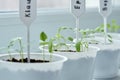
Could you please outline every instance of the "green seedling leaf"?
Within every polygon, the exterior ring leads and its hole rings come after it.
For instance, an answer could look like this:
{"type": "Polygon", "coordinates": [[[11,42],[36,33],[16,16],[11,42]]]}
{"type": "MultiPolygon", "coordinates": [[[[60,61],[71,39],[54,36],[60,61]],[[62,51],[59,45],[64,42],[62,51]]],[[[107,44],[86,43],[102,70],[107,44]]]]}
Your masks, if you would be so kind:
{"type": "Polygon", "coordinates": [[[46,33],[42,32],[41,32],[40,36],[40,40],[45,41],[46,41],[47,37],[46,33]]]}
{"type": "Polygon", "coordinates": [[[73,38],[72,37],[68,37],[68,40],[72,42],[73,42],[73,38]]]}
{"type": "Polygon", "coordinates": [[[112,40],[112,36],[108,34],[108,40],[111,44],[113,41],[112,40]]]}
{"type": "Polygon", "coordinates": [[[63,30],[69,29],[68,28],[63,26],[58,29],[58,33],[59,33],[63,30]]]}
{"type": "Polygon", "coordinates": [[[107,40],[111,43],[114,42],[110,39],[107,40]]]}
{"type": "Polygon", "coordinates": [[[112,36],[108,34],[108,37],[112,39],[112,36]]]}
{"type": "Polygon", "coordinates": [[[56,34],[56,38],[61,38],[61,35],[60,34],[56,34]]]}
{"type": "Polygon", "coordinates": [[[107,28],[110,29],[111,25],[109,24],[107,24],[107,28]]]}
{"type": "Polygon", "coordinates": [[[76,51],[79,52],[81,51],[80,46],[81,48],[80,44],[81,46],[81,42],[77,42],[75,45],[76,51]]]}
{"type": "Polygon", "coordinates": [[[50,54],[51,53],[53,52],[53,42],[52,38],[49,42],[48,46],[50,54]]]}

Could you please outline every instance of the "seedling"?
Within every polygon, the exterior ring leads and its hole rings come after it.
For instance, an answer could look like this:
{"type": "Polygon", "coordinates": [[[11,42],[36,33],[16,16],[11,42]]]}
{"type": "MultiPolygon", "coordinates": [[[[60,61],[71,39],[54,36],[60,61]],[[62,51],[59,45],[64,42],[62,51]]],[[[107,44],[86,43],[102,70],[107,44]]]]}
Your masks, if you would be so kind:
{"type": "MultiPolygon", "coordinates": [[[[107,25],[108,31],[111,32],[118,32],[120,28],[120,25],[117,24],[115,20],[112,20],[111,25],[109,22],[107,25]]],[[[101,25],[95,29],[95,33],[103,33],[104,31],[104,25],[103,24],[101,25]]],[[[114,42],[112,40],[112,36],[109,34],[107,34],[108,41],[111,43],[114,42]]]]}
{"type": "Polygon", "coordinates": [[[64,30],[70,30],[74,32],[75,30],[73,28],[67,27],[61,27],[58,29],[58,33],[56,33],[62,36],[63,37],[56,38],[58,37],[54,37],[54,40],[60,39],[59,40],[65,39],[63,40],[66,42],[62,43],[58,43],[63,41],[59,41],[56,45],[58,45],[60,46],[56,48],[59,49],[63,46],[65,46],[67,49],[68,51],[70,46],[74,46],[76,50],[76,52],[86,51],[84,50],[87,49],[88,49],[88,42],[87,41],[83,41],[83,39],[79,40],[77,41],[79,42],[74,42],[74,41],[73,37],[70,37],[70,36],[66,39],[65,37],[61,35],[61,32],[64,30]],[[67,43],[68,41],[72,44],[71,45],[67,45],[66,41],[67,43]],[[79,46],[78,47],[78,45],[79,45],[79,46]]]}
{"type": "MultiPolygon", "coordinates": [[[[104,36],[104,25],[101,25],[101,26],[94,29],[84,29],[83,31],[83,29],[79,31],[82,35],[82,38],[91,38],[91,41],[93,41],[89,43],[92,43],[98,44],[100,42],[95,40],[94,41],[94,37],[95,37],[97,33],[103,34],[104,36]]],[[[110,43],[114,42],[112,40],[112,36],[109,34],[107,34],[107,39],[110,43]]]]}
{"type": "Polygon", "coordinates": [[[119,26],[115,20],[112,20],[111,24],[108,24],[108,28],[109,32],[118,32],[120,29],[120,24],[119,26]]]}
{"type": "MultiPolygon", "coordinates": [[[[71,51],[73,50],[69,50],[71,46],[74,46],[76,50],[73,52],[81,52],[86,50],[87,49],[88,51],[88,42],[82,40],[82,39],[79,41],[75,43],[73,38],[71,37],[66,38],[62,35],[61,34],[62,31],[65,30],[72,30],[73,32],[73,28],[65,27],[60,27],[57,31],[56,35],[51,39],[50,39],[49,43],[46,41],[44,40],[46,39],[41,38],[42,41],[41,45],[43,45],[43,51],[44,49],[45,44],[46,46],[47,44],[49,49],[49,52],[56,51],[68,51],[66,52],[71,51]],[[68,40],[71,44],[72,45],[67,45],[68,40]],[[64,50],[60,50],[64,48],[61,47],[65,47],[64,50]],[[48,44],[50,44],[49,46],[48,44]]],[[[48,36],[43,32],[40,34],[45,37],[44,38],[46,37],[44,36],[48,36]]]]}
{"type": "Polygon", "coordinates": [[[87,41],[83,41],[83,39],[79,40],[77,43],[73,41],[75,40],[71,37],[68,37],[68,39],[71,43],[71,45],[75,45],[76,52],[82,52],[88,50],[88,48],[89,46],[87,41]]]}
{"type": "Polygon", "coordinates": [[[23,52],[23,51],[22,38],[20,37],[16,37],[18,38],[15,38],[11,40],[6,48],[2,48],[8,51],[7,52],[9,55],[9,60],[12,61],[12,59],[13,59],[11,55],[11,51],[12,47],[15,47],[13,46],[17,47],[15,46],[18,41],[19,47],[20,48],[15,50],[14,48],[14,51],[16,51],[20,54],[21,62],[25,62],[22,60],[24,59],[23,52]]]}
{"type": "Polygon", "coordinates": [[[47,38],[47,36],[43,31],[40,35],[40,40],[43,42],[39,42],[41,43],[39,44],[43,46],[42,54],[43,52],[43,60],[45,60],[45,53],[44,49],[46,44],[48,44],[48,42],[46,42],[47,38]]]}
{"type": "MultiPolygon", "coordinates": [[[[111,23],[109,23],[107,24],[108,32],[118,32],[120,29],[120,25],[117,24],[116,20],[112,20],[111,23]]],[[[103,28],[105,26],[103,24],[99,26],[99,28],[103,28]]]]}
{"type": "Polygon", "coordinates": [[[53,37],[53,41],[57,44],[55,45],[54,46],[55,51],[56,50],[62,48],[60,47],[65,46],[68,50],[69,48],[66,44],[67,39],[61,34],[63,30],[74,30],[72,28],[66,27],[61,27],[59,28],[58,29],[56,35],[53,37]]]}
{"type": "Polygon", "coordinates": [[[45,32],[41,32],[40,35],[40,46],[42,46],[43,50],[42,49],[43,57],[43,61],[45,61],[45,46],[48,45],[49,52],[51,53],[50,56],[50,61],[52,61],[52,57],[53,47],[53,39],[49,39],[51,40],[47,41],[48,38],[45,32]]]}

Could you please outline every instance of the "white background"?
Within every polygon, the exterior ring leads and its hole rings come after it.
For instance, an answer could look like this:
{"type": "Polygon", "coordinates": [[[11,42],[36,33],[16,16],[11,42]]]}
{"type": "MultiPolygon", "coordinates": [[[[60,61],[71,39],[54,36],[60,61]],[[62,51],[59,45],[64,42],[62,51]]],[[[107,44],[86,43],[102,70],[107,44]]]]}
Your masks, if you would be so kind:
{"type": "MultiPolygon", "coordinates": [[[[70,0],[37,0],[37,4],[38,8],[69,8],[70,2],[70,0]]],[[[19,0],[0,0],[0,11],[11,10],[18,10],[19,4],[19,0]]],[[[99,6],[98,5],[99,0],[86,0],[86,3],[87,7],[91,8],[99,6]]],[[[115,6],[116,6],[120,5],[120,0],[113,0],[114,7],[115,6]]]]}

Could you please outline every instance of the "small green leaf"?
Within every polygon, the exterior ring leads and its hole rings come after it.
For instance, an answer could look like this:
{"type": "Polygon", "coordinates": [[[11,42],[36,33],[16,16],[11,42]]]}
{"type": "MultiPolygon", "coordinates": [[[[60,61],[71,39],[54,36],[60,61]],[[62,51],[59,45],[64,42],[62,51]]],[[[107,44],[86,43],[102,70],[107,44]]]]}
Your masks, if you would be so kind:
{"type": "Polygon", "coordinates": [[[63,26],[58,29],[58,30],[59,35],[62,30],[66,30],[68,28],[63,26]]]}
{"type": "Polygon", "coordinates": [[[107,24],[107,28],[110,28],[112,26],[109,24],[107,24]]]}
{"type": "Polygon", "coordinates": [[[112,39],[112,36],[108,34],[108,37],[112,39]]]}
{"type": "Polygon", "coordinates": [[[48,46],[50,54],[51,53],[53,52],[53,42],[52,38],[49,42],[48,46]]]}
{"type": "Polygon", "coordinates": [[[107,40],[111,43],[114,42],[110,39],[107,40]]]}
{"type": "Polygon", "coordinates": [[[61,34],[56,34],[56,38],[61,38],[61,34]]]}
{"type": "Polygon", "coordinates": [[[41,32],[40,36],[40,40],[45,41],[46,41],[47,37],[46,33],[42,32],[41,32]]]}
{"type": "Polygon", "coordinates": [[[68,40],[72,42],[73,40],[73,38],[72,37],[68,37],[68,40]]]}
{"type": "Polygon", "coordinates": [[[79,52],[82,50],[80,48],[81,42],[77,42],[75,45],[76,51],[79,52]]]}
{"type": "Polygon", "coordinates": [[[108,40],[111,44],[113,41],[112,40],[112,36],[108,34],[108,40]]]}

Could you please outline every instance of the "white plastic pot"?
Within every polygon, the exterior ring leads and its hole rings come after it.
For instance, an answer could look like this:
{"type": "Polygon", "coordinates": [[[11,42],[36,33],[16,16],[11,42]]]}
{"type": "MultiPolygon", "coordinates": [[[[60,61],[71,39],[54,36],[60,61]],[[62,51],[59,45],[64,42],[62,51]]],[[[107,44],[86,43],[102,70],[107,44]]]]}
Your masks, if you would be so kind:
{"type": "MultiPolygon", "coordinates": [[[[67,59],[66,57],[60,55],[54,54],[53,55],[52,62],[46,63],[22,63],[8,62],[3,60],[9,59],[9,58],[8,54],[2,54],[4,55],[0,55],[0,80],[58,80],[60,72],[62,68],[63,64],[67,59]]],[[[31,58],[36,59],[43,59],[43,57],[41,53],[33,53],[32,55],[31,53],[31,58]]],[[[19,54],[12,54],[12,57],[18,58],[19,60],[19,54]]],[[[45,56],[46,60],[49,60],[50,56],[50,54],[45,54],[46,58],[45,56]]],[[[27,56],[25,53],[24,56],[27,56]]]]}
{"type": "MultiPolygon", "coordinates": [[[[96,56],[96,54],[99,49],[100,48],[95,47],[91,47],[93,46],[89,47],[88,51],[82,52],[54,52],[55,54],[59,54],[64,56],[68,58],[68,59],[64,64],[62,71],[61,80],[92,80],[93,76],[94,64],[96,56]]],[[[74,49],[72,46],[71,49],[74,49]]]]}
{"type": "MultiPolygon", "coordinates": [[[[96,57],[96,62],[95,67],[94,78],[111,78],[117,76],[118,76],[118,72],[119,70],[118,66],[120,65],[118,65],[120,50],[120,46],[119,45],[120,41],[118,40],[113,40],[113,43],[111,44],[106,44],[105,46],[104,42],[104,38],[96,37],[98,38],[94,38],[99,41],[100,41],[99,44],[94,44],[94,46],[99,47],[100,48],[100,52],[99,50],[98,53],[96,57]]],[[[93,44],[91,45],[93,46],[93,44]]]]}
{"type": "MultiPolygon", "coordinates": [[[[120,40],[120,33],[109,33],[112,37],[114,39],[120,40]]],[[[120,55],[119,57],[119,69],[120,67],[120,55]]],[[[119,43],[120,45],[120,42],[119,43]]]]}

